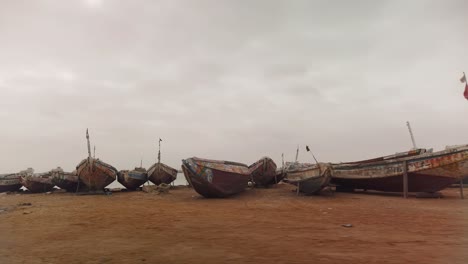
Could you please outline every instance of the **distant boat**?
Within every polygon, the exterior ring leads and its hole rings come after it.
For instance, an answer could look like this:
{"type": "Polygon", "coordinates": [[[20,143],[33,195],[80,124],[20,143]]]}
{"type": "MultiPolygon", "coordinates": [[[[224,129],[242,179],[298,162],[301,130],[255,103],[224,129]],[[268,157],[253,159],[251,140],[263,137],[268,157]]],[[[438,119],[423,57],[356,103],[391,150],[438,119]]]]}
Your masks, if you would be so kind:
{"type": "Polygon", "coordinates": [[[27,171],[25,171],[21,173],[20,180],[21,184],[30,191],[30,192],[35,193],[47,192],[52,191],[55,185],[52,180],[52,173],[51,171],[42,173],[34,173],[34,171],[30,169],[27,171]]]}
{"type": "Polygon", "coordinates": [[[239,163],[227,161],[209,160],[194,157],[182,160],[182,169],[187,180],[192,187],[201,195],[208,198],[221,198],[236,194],[244,191],[248,184],[250,176],[249,170],[247,165],[239,163]]]}
{"type": "Polygon", "coordinates": [[[249,169],[251,179],[255,184],[256,186],[265,187],[274,184],[278,183],[278,178],[276,172],[277,167],[275,163],[271,158],[267,157],[263,157],[263,158],[252,164],[248,167],[249,169]]]}
{"type": "Polygon", "coordinates": [[[468,175],[468,145],[463,146],[449,147],[445,150],[436,152],[428,151],[419,149],[414,151],[404,152],[375,159],[346,163],[332,164],[333,172],[332,183],[342,190],[364,189],[391,192],[403,192],[403,181],[404,165],[406,162],[408,177],[408,192],[437,192],[449,186],[454,183],[458,183],[460,179],[468,175]]]}
{"type": "Polygon", "coordinates": [[[147,173],[145,169],[140,167],[137,167],[133,170],[123,170],[119,171],[117,178],[118,182],[122,184],[125,187],[130,190],[135,190],[147,181],[147,173]]]}
{"type": "Polygon", "coordinates": [[[157,163],[153,164],[148,170],[147,175],[148,173],[148,179],[153,183],[156,185],[159,185],[163,183],[168,184],[172,183],[177,177],[177,170],[163,163],[157,163]]]}
{"type": "Polygon", "coordinates": [[[329,184],[331,177],[331,168],[329,164],[325,163],[312,164],[308,163],[287,162],[285,166],[284,173],[284,177],[283,181],[298,186],[298,191],[307,194],[316,194],[329,184]]]}
{"type": "Polygon", "coordinates": [[[21,182],[20,181],[20,175],[16,173],[11,173],[9,174],[4,174],[0,175],[0,192],[11,192],[18,191],[22,186],[21,182]]]}
{"type": "Polygon", "coordinates": [[[52,170],[53,183],[60,188],[65,190],[68,192],[75,192],[80,190],[83,189],[84,185],[82,183],[80,187],[79,177],[76,173],[76,170],[72,172],[65,172],[59,167],[56,169],[52,170]]]}
{"type": "Polygon", "coordinates": [[[88,145],[88,158],[84,159],[77,165],[76,170],[81,183],[85,185],[89,191],[102,191],[108,185],[114,181],[117,177],[118,171],[112,166],[102,161],[91,156],[91,152],[90,147],[88,129],[86,134],[88,145]]]}

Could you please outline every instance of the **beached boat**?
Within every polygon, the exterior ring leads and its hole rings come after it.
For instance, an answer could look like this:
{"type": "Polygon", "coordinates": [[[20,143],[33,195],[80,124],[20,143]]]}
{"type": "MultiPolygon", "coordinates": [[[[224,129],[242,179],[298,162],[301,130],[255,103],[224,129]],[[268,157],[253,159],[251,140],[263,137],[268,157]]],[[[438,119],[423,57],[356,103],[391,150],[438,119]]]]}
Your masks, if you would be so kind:
{"type": "Polygon", "coordinates": [[[316,194],[329,184],[331,177],[331,168],[329,164],[325,163],[312,164],[308,163],[287,162],[285,166],[284,173],[284,177],[283,181],[298,186],[298,191],[307,194],[316,194]]]}
{"type": "Polygon", "coordinates": [[[252,164],[248,167],[249,169],[251,181],[255,183],[255,186],[264,187],[274,184],[278,183],[278,180],[276,172],[277,167],[275,163],[271,158],[267,157],[263,157],[263,158],[252,164]]]}
{"type": "Polygon", "coordinates": [[[31,192],[36,193],[47,192],[52,191],[55,185],[52,180],[52,173],[51,171],[43,173],[34,173],[33,169],[28,169],[28,171],[21,172],[20,175],[20,180],[21,184],[31,192]]]}
{"type": "Polygon", "coordinates": [[[221,198],[236,194],[244,191],[248,184],[250,176],[248,166],[244,164],[234,162],[202,159],[194,157],[182,160],[182,169],[187,180],[192,187],[201,195],[208,198],[221,198]]]}
{"type": "Polygon", "coordinates": [[[341,163],[332,165],[333,169],[332,183],[336,185],[339,189],[351,191],[355,189],[376,190],[390,192],[403,192],[403,176],[406,165],[408,179],[408,192],[437,192],[460,180],[468,174],[468,145],[464,146],[449,147],[445,150],[436,152],[421,150],[416,150],[417,154],[413,152],[408,152],[404,155],[405,152],[376,159],[355,162],[341,163]]]}
{"type": "Polygon", "coordinates": [[[9,174],[4,174],[0,175],[0,192],[11,192],[18,191],[22,186],[21,182],[20,181],[20,175],[16,173],[11,173],[9,174]]]}
{"type": "Polygon", "coordinates": [[[177,170],[163,163],[158,162],[158,163],[153,164],[148,170],[147,175],[148,173],[148,180],[149,180],[156,185],[159,185],[163,183],[168,184],[172,183],[176,178],[177,176],[177,170]]]}
{"type": "Polygon", "coordinates": [[[88,129],[86,135],[88,146],[88,157],[80,162],[76,167],[76,171],[81,183],[82,183],[87,187],[88,191],[103,191],[105,187],[114,181],[117,177],[118,171],[112,166],[102,161],[91,156],[91,152],[89,138],[88,129]]]}
{"type": "Polygon", "coordinates": [[[57,186],[62,189],[64,189],[68,192],[76,192],[82,189],[83,189],[84,185],[80,183],[78,175],[76,174],[76,170],[70,173],[71,172],[64,172],[59,166],[59,168],[52,170],[52,174],[53,178],[52,180],[55,184],[57,186]]]}
{"type": "Polygon", "coordinates": [[[120,183],[125,187],[130,190],[135,190],[147,181],[147,173],[145,169],[140,167],[138,167],[133,170],[123,170],[119,171],[117,178],[119,183],[120,183]]]}

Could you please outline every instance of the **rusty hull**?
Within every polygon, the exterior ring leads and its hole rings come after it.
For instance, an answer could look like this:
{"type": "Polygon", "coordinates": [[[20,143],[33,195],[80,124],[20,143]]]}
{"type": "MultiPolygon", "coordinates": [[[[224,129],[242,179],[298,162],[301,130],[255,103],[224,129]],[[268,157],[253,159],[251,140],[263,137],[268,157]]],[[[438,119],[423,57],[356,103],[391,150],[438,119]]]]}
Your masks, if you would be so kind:
{"type": "Polygon", "coordinates": [[[303,163],[287,163],[285,167],[284,173],[285,177],[283,181],[294,185],[298,186],[299,192],[307,194],[316,194],[329,184],[331,179],[331,168],[330,164],[324,163],[315,164],[303,163]]]}
{"type": "Polygon", "coordinates": [[[267,157],[263,157],[263,158],[254,163],[249,166],[249,171],[251,180],[255,183],[255,186],[260,187],[266,187],[270,185],[278,183],[278,178],[276,172],[277,167],[275,163],[271,158],[267,157]]]}
{"type": "Polygon", "coordinates": [[[148,177],[147,176],[146,170],[143,168],[135,168],[135,170],[123,170],[119,171],[117,178],[118,182],[120,183],[128,189],[130,190],[134,190],[136,189],[146,182],[148,177]]]}
{"type": "Polygon", "coordinates": [[[350,163],[333,164],[333,172],[332,183],[338,185],[340,188],[348,190],[359,189],[365,189],[392,192],[403,192],[403,170],[404,162],[406,162],[408,167],[408,192],[437,192],[456,182],[468,174],[468,148],[464,147],[431,153],[427,153],[415,156],[392,159],[384,161],[365,163],[354,162],[350,163]]]}
{"type": "Polygon", "coordinates": [[[248,167],[244,164],[226,161],[222,161],[202,159],[194,157],[188,159],[182,160],[182,169],[187,180],[197,193],[207,198],[222,198],[237,194],[245,190],[248,185],[250,175],[248,167]]]}
{"type": "Polygon", "coordinates": [[[11,173],[13,174],[5,174],[0,176],[0,192],[11,192],[18,191],[22,186],[21,182],[20,181],[20,175],[15,173],[11,173]]]}
{"type": "Polygon", "coordinates": [[[97,159],[91,158],[87,158],[82,161],[77,165],[76,170],[81,183],[85,185],[89,191],[101,191],[108,185],[114,181],[117,177],[118,171],[112,166],[97,159]]]}
{"type": "Polygon", "coordinates": [[[162,183],[169,184],[173,182],[176,178],[177,176],[177,170],[163,163],[154,163],[148,170],[148,179],[153,183],[156,185],[160,185],[162,183]]]}

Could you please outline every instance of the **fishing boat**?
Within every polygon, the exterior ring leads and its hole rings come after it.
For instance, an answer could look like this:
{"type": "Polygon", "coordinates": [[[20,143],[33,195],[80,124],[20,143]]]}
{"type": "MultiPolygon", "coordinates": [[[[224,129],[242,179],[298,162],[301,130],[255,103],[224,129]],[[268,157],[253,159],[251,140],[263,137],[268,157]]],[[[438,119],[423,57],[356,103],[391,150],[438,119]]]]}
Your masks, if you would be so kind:
{"type": "Polygon", "coordinates": [[[11,192],[18,191],[22,186],[21,182],[20,181],[20,175],[16,173],[11,173],[9,174],[4,174],[0,175],[0,192],[11,192]]]}
{"type": "Polygon", "coordinates": [[[196,192],[207,198],[222,198],[242,192],[248,185],[250,173],[247,165],[235,162],[203,159],[194,157],[182,160],[182,169],[186,179],[196,192]]]}
{"type": "Polygon", "coordinates": [[[56,169],[52,170],[53,183],[60,188],[65,190],[68,192],[76,192],[83,189],[83,185],[81,184],[80,183],[78,175],[76,174],[76,170],[72,172],[65,172],[59,167],[56,169]]]}
{"type": "Polygon", "coordinates": [[[147,172],[148,176],[148,180],[155,184],[155,185],[159,185],[163,183],[165,184],[169,184],[176,180],[177,176],[177,170],[161,162],[161,139],[159,139],[158,161],[149,168],[147,172]]]}
{"type": "Polygon", "coordinates": [[[350,191],[356,189],[375,190],[389,192],[403,192],[403,182],[405,171],[407,172],[407,176],[408,192],[428,192],[430,193],[439,191],[454,183],[458,182],[464,177],[468,175],[468,144],[463,146],[447,147],[444,151],[433,152],[429,150],[420,149],[396,154],[375,159],[346,163],[332,164],[333,169],[332,182],[339,189],[350,191]]]}
{"type": "Polygon", "coordinates": [[[103,191],[105,187],[114,181],[117,177],[118,171],[112,166],[102,161],[91,156],[89,137],[88,130],[86,136],[88,144],[88,157],[80,162],[76,167],[76,171],[81,183],[82,183],[87,187],[88,191],[103,191]]]}
{"type": "Polygon", "coordinates": [[[313,164],[309,163],[287,162],[285,166],[284,173],[284,177],[283,181],[297,186],[297,191],[303,193],[308,194],[315,194],[319,192],[328,185],[331,179],[331,168],[329,164],[325,163],[321,163],[313,164]]]}
{"type": "Polygon", "coordinates": [[[47,192],[52,191],[55,185],[52,180],[52,173],[51,171],[42,173],[34,173],[33,169],[28,169],[28,170],[20,173],[20,181],[22,185],[30,191],[30,192],[35,193],[47,192]]]}
{"type": "Polygon", "coordinates": [[[251,181],[256,185],[254,186],[262,187],[266,187],[270,185],[278,183],[278,178],[276,173],[277,167],[275,163],[270,157],[264,157],[259,160],[248,167],[249,169],[251,181]]]}
{"type": "Polygon", "coordinates": [[[137,167],[133,170],[123,170],[119,171],[117,178],[118,182],[120,183],[129,190],[135,190],[147,181],[147,173],[145,169],[141,167],[137,167]]]}

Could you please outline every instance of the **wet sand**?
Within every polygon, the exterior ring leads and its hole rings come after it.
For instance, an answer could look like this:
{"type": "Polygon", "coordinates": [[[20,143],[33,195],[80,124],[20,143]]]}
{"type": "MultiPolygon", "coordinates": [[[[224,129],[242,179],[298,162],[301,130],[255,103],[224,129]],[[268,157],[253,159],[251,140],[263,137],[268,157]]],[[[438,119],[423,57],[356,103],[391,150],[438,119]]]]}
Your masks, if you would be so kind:
{"type": "Polygon", "coordinates": [[[191,189],[180,187],[162,195],[139,192],[122,192],[109,195],[90,195],[80,196],[65,193],[41,194],[0,195],[0,222],[0,263],[238,263],[468,263],[468,200],[459,200],[458,189],[446,189],[442,199],[403,198],[391,195],[344,193],[330,193],[319,196],[295,196],[294,187],[285,184],[268,189],[249,189],[245,193],[226,199],[204,199],[191,189]],[[19,206],[20,203],[31,203],[31,206],[19,206]],[[342,224],[353,224],[343,228],[342,224]]]}

